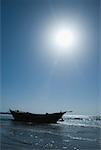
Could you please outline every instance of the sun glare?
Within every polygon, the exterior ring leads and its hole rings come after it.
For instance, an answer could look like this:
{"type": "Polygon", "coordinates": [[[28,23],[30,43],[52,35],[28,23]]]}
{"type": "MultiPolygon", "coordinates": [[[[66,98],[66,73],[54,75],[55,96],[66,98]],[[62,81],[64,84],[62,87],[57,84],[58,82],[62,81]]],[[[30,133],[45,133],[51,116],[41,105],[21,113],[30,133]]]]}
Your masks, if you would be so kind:
{"type": "Polygon", "coordinates": [[[53,46],[55,49],[56,53],[62,54],[65,55],[65,54],[72,55],[76,49],[78,36],[77,32],[71,28],[67,27],[58,27],[60,28],[55,28],[51,34],[51,35],[53,46]]]}
{"type": "Polygon", "coordinates": [[[65,29],[61,29],[57,31],[56,32],[54,36],[54,41],[56,45],[60,48],[64,49],[72,47],[75,41],[75,37],[72,31],[65,29]]]}
{"type": "Polygon", "coordinates": [[[43,34],[45,38],[43,38],[44,42],[46,46],[46,49],[50,48],[49,49],[49,53],[53,55],[54,56],[71,56],[73,57],[79,55],[80,51],[80,48],[82,44],[81,29],[81,28],[76,25],[75,26],[71,24],[72,25],[68,24],[57,23],[53,25],[51,25],[47,28],[46,32],[43,33],[43,34]]]}

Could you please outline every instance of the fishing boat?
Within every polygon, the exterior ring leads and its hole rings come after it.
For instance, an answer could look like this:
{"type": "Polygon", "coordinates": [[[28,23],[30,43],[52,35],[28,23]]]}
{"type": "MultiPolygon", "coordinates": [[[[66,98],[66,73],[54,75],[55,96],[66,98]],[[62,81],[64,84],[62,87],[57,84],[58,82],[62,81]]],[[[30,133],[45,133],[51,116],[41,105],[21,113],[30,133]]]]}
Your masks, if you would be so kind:
{"type": "Polygon", "coordinates": [[[11,113],[15,121],[31,122],[36,123],[57,123],[57,120],[58,122],[61,118],[62,120],[62,117],[66,112],[67,111],[63,112],[52,113],[40,114],[35,114],[27,112],[22,112],[18,110],[14,111],[10,109],[10,113],[11,113]]]}

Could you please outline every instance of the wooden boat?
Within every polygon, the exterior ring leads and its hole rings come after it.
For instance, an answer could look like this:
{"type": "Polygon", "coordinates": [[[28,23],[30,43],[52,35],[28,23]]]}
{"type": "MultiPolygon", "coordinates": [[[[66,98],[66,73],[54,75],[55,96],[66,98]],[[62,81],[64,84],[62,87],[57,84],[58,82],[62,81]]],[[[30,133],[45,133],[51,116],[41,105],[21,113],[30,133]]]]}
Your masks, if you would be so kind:
{"type": "Polygon", "coordinates": [[[11,113],[14,119],[14,120],[19,121],[27,122],[40,123],[57,123],[58,120],[62,118],[62,117],[66,112],[67,111],[63,112],[51,113],[50,115],[49,113],[43,114],[35,114],[27,112],[21,112],[18,110],[16,111],[10,110],[11,113]]]}

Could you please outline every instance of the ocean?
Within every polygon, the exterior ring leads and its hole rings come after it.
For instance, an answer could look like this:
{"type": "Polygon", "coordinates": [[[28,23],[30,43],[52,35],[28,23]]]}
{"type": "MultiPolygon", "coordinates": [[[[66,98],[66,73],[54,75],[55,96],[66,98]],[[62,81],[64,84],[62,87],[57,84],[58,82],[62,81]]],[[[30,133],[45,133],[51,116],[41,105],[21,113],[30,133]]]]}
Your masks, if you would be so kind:
{"type": "Polygon", "coordinates": [[[1,150],[101,150],[101,117],[92,116],[68,115],[64,115],[64,120],[63,122],[59,122],[56,124],[38,124],[24,123],[13,121],[12,117],[8,115],[1,115],[0,118],[0,146],[1,150]]]}

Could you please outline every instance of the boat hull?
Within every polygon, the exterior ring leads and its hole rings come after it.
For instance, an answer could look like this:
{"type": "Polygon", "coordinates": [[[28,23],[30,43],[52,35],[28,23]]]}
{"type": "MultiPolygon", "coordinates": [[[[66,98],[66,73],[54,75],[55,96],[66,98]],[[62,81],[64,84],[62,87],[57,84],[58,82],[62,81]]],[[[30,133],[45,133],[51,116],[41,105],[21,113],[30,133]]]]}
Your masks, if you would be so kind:
{"type": "Polygon", "coordinates": [[[48,114],[49,113],[43,114],[33,114],[28,112],[24,112],[14,111],[10,110],[11,113],[15,121],[31,122],[36,123],[57,123],[58,120],[62,118],[63,114],[67,112],[63,112],[48,114]]]}

